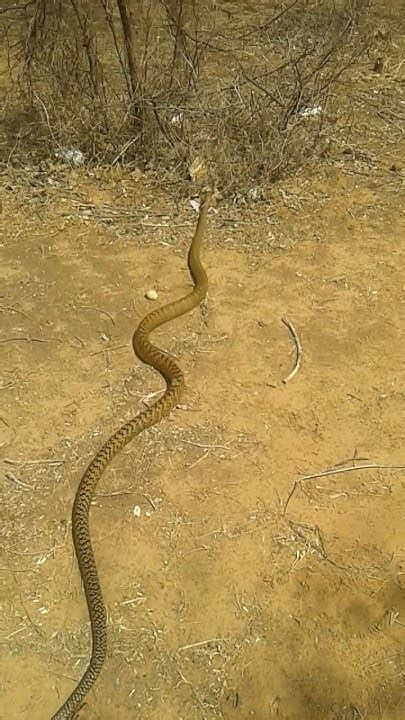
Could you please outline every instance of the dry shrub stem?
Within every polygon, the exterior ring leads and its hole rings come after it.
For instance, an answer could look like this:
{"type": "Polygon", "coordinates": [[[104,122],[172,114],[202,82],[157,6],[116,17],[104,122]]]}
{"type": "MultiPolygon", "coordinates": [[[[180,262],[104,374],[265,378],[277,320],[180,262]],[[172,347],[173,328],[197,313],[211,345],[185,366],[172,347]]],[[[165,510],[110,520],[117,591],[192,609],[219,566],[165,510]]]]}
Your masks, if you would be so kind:
{"type": "Polygon", "coordinates": [[[7,157],[23,148],[49,156],[50,146],[80,148],[88,161],[147,165],[153,169],[175,170],[184,180],[191,162],[200,156],[216,181],[226,190],[267,184],[328,151],[329,144],[344,130],[348,134],[353,112],[342,85],[346,73],[360,67],[375,42],[367,2],[344,0],[338,9],[325,0],[319,0],[308,10],[306,0],[279,3],[258,23],[235,11],[231,19],[210,0],[54,0],[34,0],[4,13],[11,88],[6,101],[7,157]]]}
{"type": "Polygon", "coordinates": [[[129,12],[127,0],[117,0],[117,4],[120,16],[124,41],[125,53],[127,59],[131,106],[135,117],[138,117],[141,109],[138,100],[139,96],[140,84],[138,77],[138,73],[135,50],[134,26],[129,12]]]}

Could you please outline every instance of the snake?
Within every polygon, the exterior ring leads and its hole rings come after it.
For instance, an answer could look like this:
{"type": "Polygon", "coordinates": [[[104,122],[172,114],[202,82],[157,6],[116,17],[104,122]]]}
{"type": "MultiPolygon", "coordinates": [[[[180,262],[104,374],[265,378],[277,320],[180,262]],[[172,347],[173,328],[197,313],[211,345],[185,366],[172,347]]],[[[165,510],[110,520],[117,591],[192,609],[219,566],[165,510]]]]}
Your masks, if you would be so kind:
{"type": "Polygon", "coordinates": [[[107,615],[91,541],[89,522],[90,507],[99,481],[103,473],[115,457],[128,443],[145,430],[157,424],[171,412],[179,402],[185,388],[185,378],[183,372],[172,356],[153,345],[149,339],[151,332],[162,325],[196,308],[206,296],[209,280],[200,258],[200,253],[206,226],[211,194],[208,193],[201,205],[196,228],[188,253],[188,267],[193,283],[193,289],[181,298],[162,306],[147,314],[140,322],[134,333],[132,341],[134,351],[139,360],[159,372],[165,381],[166,387],[164,393],[153,405],[146,408],[120,427],[104,444],[94,457],[81,479],[75,497],[72,510],[72,531],[73,543],[84,590],[92,636],[90,659],[87,668],[74,689],[56,713],[52,716],[52,720],[73,720],[99,676],[107,656],[107,615]]]}

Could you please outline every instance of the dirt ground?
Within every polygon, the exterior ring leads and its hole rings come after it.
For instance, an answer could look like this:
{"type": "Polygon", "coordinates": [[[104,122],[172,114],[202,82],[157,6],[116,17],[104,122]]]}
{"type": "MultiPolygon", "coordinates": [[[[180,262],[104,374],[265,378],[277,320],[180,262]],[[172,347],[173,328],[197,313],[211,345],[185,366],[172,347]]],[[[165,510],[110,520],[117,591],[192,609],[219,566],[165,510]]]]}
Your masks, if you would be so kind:
{"type": "MultiPolygon", "coordinates": [[[[205,306],[157,331],[153,339],[176,356],[187,375],[187,396],[170,418],[129,445],[106,473],[91,511],[92,532],[109,618],[109,659],[80,717],[102,719],[281,718],[285,720],[398,720],[405,716],[401,668],[404,633],[404,529],[400,522],[405,460],[403,415],[405,370],[403,358],[404,225],[400,200],[400,173],[389,169],[396,158],[386,156],[374,171],[356,172],[342,162],[279,184],[267,203],[240,208],[221,202],[210,213],[204,259],[209,275],[209,296],[205,306]],[[302,346],[302,363],[293,380],[282,382],[294,364],[294,343],[283,317],[293,323],[302,346]]],[[[50,163],[45,170],[7,171],[3,212],[1,315],[1,443],[6,517],[4,558],[5,598],[3,609],[7,651],[3,658],[3,718],[37,720],[51,717],[85,667],[89,649],[88,618],[70,537],[70,512],[80,473],[106,437],[163,389],[161,379],[134,359],[130,340],[138,319],[154,305],[144,293],[154,287],[162,304],[185,292],[190,285],[185,260],[196,217],[186,198],[176,201],[145,176],[109,171],[70,170],[50,163]]]]}
{"type": "MultiPolygon", "coordinates": [[[[202,307],[155,332],[153,340],[176,357],[187,377],[187,392],[173,415],[129,445],[106,471],[91,509],[91,529],[109,620],[109,658],[80,715],[80,720],[272,720],[404,720],[405,711],[403,688],[405,625],[404,559],[405,395],[404,331],[405,227],[403,208],[404,147],[391,140],[390,132],[401,134],[393,113],[381,130],[364,115],[362,135],[345,147],[332,148],[330,159],[274,186],[266,200],[246,205],[220,199],[210,213],[203,257],[209,277],[209,296],[202,307]],[[303,351],[296,375],[284,384],[295,363],[294,328],[303,351]]],[[[5,163],[2,178],[0,321],[0,444],[3,503],[2,612],[5,641],[2,662],[2,713],[7,720],[49,720],[86,668],[90,643],[87,611],[72,546],[70,515],[76,488],[87,463],[109,435],[163,391],[163,380],[135,359],[130,338],[144,313],[181,295],[191,287],[185,260],[197,217],[186,195],[177,196],[167,180],[120,169],[69,169],[54,158],[39,165],[5,163]],[[144,296],[152,287],[159,295],[155,303],[144,296]]],[[[383,97],[384,74],[375,96],[383,97]]],[[[365,73],[366,86],[377,80],[365,73]]]]}

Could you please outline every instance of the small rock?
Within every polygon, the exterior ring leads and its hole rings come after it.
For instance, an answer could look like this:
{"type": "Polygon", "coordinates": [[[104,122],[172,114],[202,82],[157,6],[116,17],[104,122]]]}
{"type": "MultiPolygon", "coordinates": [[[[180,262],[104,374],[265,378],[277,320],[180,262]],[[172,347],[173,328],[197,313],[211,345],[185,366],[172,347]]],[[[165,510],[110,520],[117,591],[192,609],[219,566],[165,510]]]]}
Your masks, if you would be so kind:
{"type": "Polygon", "coordinates": [[[299,114],[303,117],[309,117],[314,116],[322,112],[322,107],[320,106],[310,105],[307,107],[302,108],[299,112],[299,114]]]}
{"type": "Polygon", "coordinates": [[[141,515],[141,510],[140,506],[136,505],[133,510],[133,513],[134,517],[138,517],[138,519],[141,515]]]}
{"type": "Polygon", "coordinates": [[[146,291],[145,296],[147,299],[152,300],[157,300],[158,298],[158,294],[155,289],[150,289],[146,291]]]}
{"type": "Polygon", "coordinates": [[[84,155],[81,151],[77,149],[67,148],[61,148],[55,151],[55,156],[59,159],[64,160],[70,163],[74,166],[79,166],[83,164],[85,159],[84,155]]]}

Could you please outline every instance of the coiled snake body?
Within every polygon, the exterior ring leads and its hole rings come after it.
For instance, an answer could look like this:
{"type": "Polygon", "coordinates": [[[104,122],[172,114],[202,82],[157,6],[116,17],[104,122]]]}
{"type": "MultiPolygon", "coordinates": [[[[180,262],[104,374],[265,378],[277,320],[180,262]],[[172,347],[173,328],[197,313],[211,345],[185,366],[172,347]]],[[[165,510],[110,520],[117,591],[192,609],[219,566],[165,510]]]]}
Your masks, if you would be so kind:
{"type": "Polygon", "coordinates": [[[136,436],[146,429],[154,425],[167,416],[178,403],[184,388],[185,382],[183,373],[171,357],[150,343],[149,336],[152,331],[163,324],[188,312],[197,306],[206,295],[208,282],[206,273],[200,261],[200,250],[206,223],[209,201],[208,195],[201,208],[196,230],[188,255],[188,267],[195,286],[187,295],[148,314],[140,323],[133,336],[133,348],[138,358],[158,371],[166,380],[166,389],[164,394],[153,406],[148,408],[127,422],[108,439],[89,465],[80,482],[74,502],[72,513],[72,531],[75,551],[84,588],[92,634],[92,648],[89,664],[83,676],[71,694],[52,718],[52,720],[71,720],[94,684],[106,659],[107,647],[107,617],[91,542],[89,527],[89,510],[100,477],[115,455],[136,436]]]}

